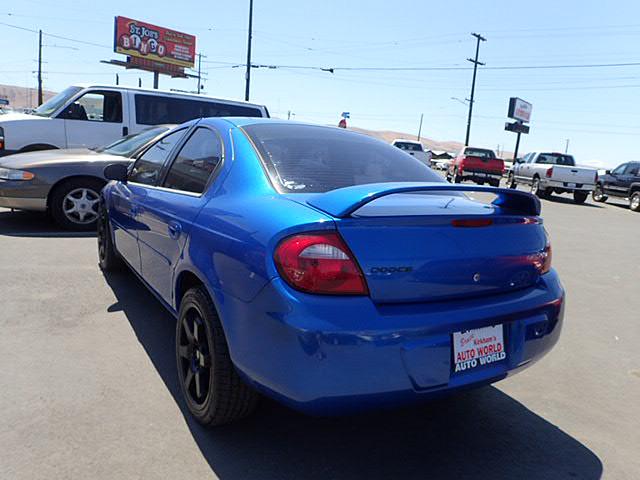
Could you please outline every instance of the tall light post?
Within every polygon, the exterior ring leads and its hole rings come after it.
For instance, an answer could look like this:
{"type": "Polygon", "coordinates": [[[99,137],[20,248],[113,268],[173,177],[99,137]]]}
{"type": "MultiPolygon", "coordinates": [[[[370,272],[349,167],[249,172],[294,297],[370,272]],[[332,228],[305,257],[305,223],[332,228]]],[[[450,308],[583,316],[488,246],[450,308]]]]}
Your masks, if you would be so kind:
{"type": "Polygon", "coordinates": [[[479,34],[475,33],[470,34],[475,37],[477,40],[476,50],[475,55],[475,59],[468,58],[467,60],[474,64],[471,92],[469,102],[469,106],[467,126],[465,141],[465,146],[469,145],[471,123],[472,119],[472,113],[474,101],[475,88],[477,69],[478,65],[486,65],[483,63],[478,61],[479,53],[479,47],[481,41],[486,41],[486,39],[479,34]]]}

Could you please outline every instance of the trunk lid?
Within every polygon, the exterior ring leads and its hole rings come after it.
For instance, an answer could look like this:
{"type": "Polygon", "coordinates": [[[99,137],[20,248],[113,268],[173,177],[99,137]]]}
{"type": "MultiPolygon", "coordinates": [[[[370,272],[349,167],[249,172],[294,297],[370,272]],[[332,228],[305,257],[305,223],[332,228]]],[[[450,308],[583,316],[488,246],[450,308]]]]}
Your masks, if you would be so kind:
{"type": "Polygon", "coordinates": [[[583,184],[595,184],[595,182],[597,171],[596,169],[571,166],[555,165],[551,165],[552,173],[551,178],[552,180],[566,183],[583,184]]]}
{"type": "MultiPolygon", "coordinates": [[[[493,203],[484,203],[466,196],[460,190],[483,190],[490,194],[491,190],[482,187],[450,186],[450,191],[444,191],[447,186],[440,186],[440,190],[433,191],[383,194],[375,199],[376,193],[371,194],[368,201],[355,201],[356,210],[343,209],[336,221],[338,230],[358,262],[365,276],[372,300],[377,303],[421,302],[468,297],[511,291],[532,286],[540,278],[536,262],[546,246],[546,235],[538,216],[539,204],[535,199],[528,203],[529,195],[519,192],[511,196],[502,189],[493,203]]],[[[309,202],[338,211],[320,197],[309,202]]],[[[338,197],[330,192],[323,196],[338,197]]]]}

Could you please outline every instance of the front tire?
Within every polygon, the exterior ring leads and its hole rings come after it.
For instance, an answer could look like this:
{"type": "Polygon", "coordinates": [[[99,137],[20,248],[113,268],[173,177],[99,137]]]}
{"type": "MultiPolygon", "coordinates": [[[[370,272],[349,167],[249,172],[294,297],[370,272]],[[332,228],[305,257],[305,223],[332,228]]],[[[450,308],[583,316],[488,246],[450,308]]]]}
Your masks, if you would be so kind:
{"type": "Polygon", "coordinates": [[[97,234],[99,267],[100,267],[102,271],[109,272],[120,270],[122,268],[123,264],[122,260],[116,251],[113,244],[111,228],[106,208],[100,201],[99,216],[97,223],[97,234]]]}
{"type": "Polygon", "coordinates": [[[97,179],[85,178],[67,180],[55,187],[50,198],[50,212],[55,222],[64,229],[75,231],[88,231],[95,230],[99,213],[98,209],[99,207],[100,192],[104,186],[104,183],[97,179]]]}
{"type": "Polygon", "coordinates": [[[197,421],[207,426],[216,426],[230,423],[250,415],[257,405],[258,394],[242,381],[231,360],[222,326],[213,304],[204,287],[200,286],[188,290],[182,299],[176,329],[176,357],[180,387],[189,410],[197,421]]]}
{"type": "Polygon", "coordinates": [[[635,212],[640,212],[640,191],[636,191],[630,196],[629,201],[629,209],[635,212]]]}
{"type": "Polygon", "coordinates": [[[605,201],[609,198],[608,197],[604,192],[602,186],[603,185],[597,185],[592,193],[592,198],[595,202],[602,203],[607,202],[605,201]]]}
{"type": "Polygon", "coordinates": [[[510,189],[516,189],[517,187],[517,186],[514,175],[513,173],[509,173],[508,177],[507,184],[510,189]]]}
{"type": "Polygon", "coordinates": [[[588,192],[578,191],[574,191],[573,194],[574,202],[577,204],[584,204],[584,203],[588,197],[588,192]]]}

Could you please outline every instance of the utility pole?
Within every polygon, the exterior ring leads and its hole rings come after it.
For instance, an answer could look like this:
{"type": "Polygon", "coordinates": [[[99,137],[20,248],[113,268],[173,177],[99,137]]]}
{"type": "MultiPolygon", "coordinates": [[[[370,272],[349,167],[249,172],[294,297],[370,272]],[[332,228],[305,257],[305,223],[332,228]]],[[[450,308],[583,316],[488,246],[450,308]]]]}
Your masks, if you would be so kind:
{"type": "Polygon", "coordinates": [[[200,94],[201,90],[201,71],[202,53],[198,53],[198,76],[197,89],[197,93],[200,94]]]}
{"type": "Polygon", "coordinates": [[[471,123],[472,119],[472,113],[474,101],[475,85],[476,82],[477,66],[480,65],[484,66],[486,64],[478,61],[479,53],[479,47],[481,41],[486,41],[486,38],[480,36],[482,35],[475,33],[470,34],[475,37],[477,40],[475,59],[468,58],[467,60],[474,64],[473,76],[469,106],[468,118],[466,134],[465,141],[465,146],[469,145],[471,123]]]}
{"type": "Polygon", "coordinates": [[[566,139],[565,152],[566,155],[568,152],[569,145],[570,139],[566,139]]]}
{"type": "Polygon", "coordinates": [[[253,0],[249,0],[249,18],[248,37],[247,54],[246,77],[245,101],[249,101],[250,95],[250,82],[251,60],[252,29],[253,4],[253,0]]]}
{"type": "Polygon", "coordinates": [[[419,128],[417,138],[418,141],[420,141],[421,134],[421,130],[423,121],[423,116],[424,114],[422,112],[420,119],[419,128]]]}
{"type": "Polygon", "coordinates": [[[116,72],[115,77],[115,84],[118,85],[119,85],[119,76],[116,72]]]}
{"type": "Polygon", "coordinates": [[[38,60],[38,106],[42,104],[43,102],[42,76],[42,30],[39,30],[39,37],[38,60]]]}

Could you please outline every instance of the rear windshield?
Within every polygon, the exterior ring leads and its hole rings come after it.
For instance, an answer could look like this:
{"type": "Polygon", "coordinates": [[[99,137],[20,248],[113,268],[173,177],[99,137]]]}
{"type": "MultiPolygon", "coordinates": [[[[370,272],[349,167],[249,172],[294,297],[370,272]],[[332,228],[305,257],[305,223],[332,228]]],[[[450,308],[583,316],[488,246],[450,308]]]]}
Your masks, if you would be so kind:
{"type": "Polygon", "coordinates": [[[470,156],[489,159],[495,159],[496,157],[494,152],[490,150],[486,149],[469,148],[465,149],[465,156],[470,156]]]}
{"type": "Polygon", "coordinates": [[[535,163],[544,164],[558,165],[571,166],[575,166],[574,160],[572,156],[568,155],[553,153],[540,153],[535,163]]]}
{"type": "Polygon", "coordinates": [[[420,144],[404,142],[396,142],[395,141],[394,146],[402,150],[409,151],[423,151],[423,149],[421,145],[420,144]]]}
{"type": "Polygon", "coordinates": [[[336,128],[318,126],[272,123],[270,124],[256,124],[243,127],[258,149],[274,186],[282,193],[318,193],[355,185],[384,182],[415,181],[438,182],[443,179],[417,159],[388,144],[365,135],[336,128]]]}
{"type": "Polygon", "coordinates": [[[156,95],[135,94],[136,122],[143,125],[174,124],[180,124],[196,118],[217,117],[263,117],[261,109],[247,105],[240,105],[209,100],[199,100],[156,95]]]}

